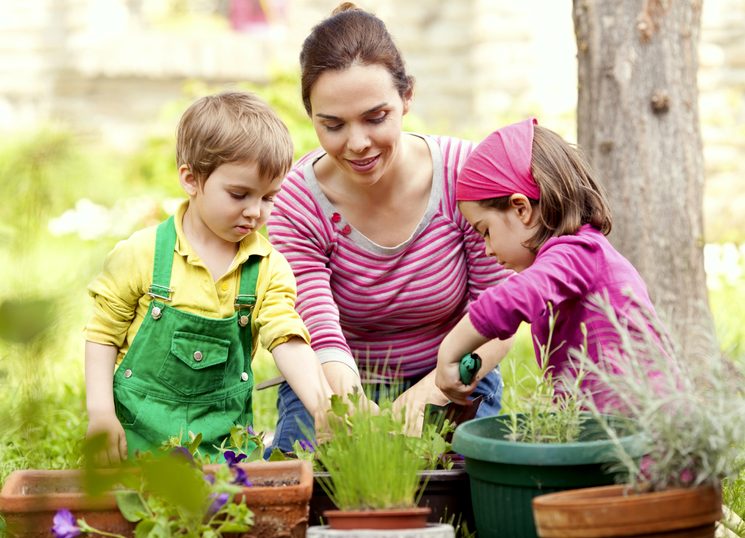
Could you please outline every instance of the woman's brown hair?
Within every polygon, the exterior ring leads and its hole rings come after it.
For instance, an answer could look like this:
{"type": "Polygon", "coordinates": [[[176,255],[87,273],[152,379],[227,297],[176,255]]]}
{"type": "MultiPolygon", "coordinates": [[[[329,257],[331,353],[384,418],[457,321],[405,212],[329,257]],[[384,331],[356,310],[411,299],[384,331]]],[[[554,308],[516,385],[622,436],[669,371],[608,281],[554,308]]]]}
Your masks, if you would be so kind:
{"type": "Polygon", "coordinates": [[[379,18],[357,7],[352,2],[343,2],[333,12],[331,16],[314,27],[304,42],[300,53],[301,75],[301,94],[306,112],[311,115],[310,93],[317,79],[327,70],[344,70],[356,63],[364,65],[380,65],[386,68],[391,74],[399,95],[403,98],[413,89],[414,78],[407,75],[402,57],[385,25],[379,18]]]}
{"type": "MultiPolygon", "coordinates": [[[[540,190],[540,200],[531,200],[531,204],[538,209],[539,218],[535,233],[523,245],[535,252],[551,237],[575,234],[583,224],[590,224],[606,235],[610,233],[612,226],[612,217],[604,189],[594,178],[594,172],[579,148],[570,144],[557,134],[549,129],[535,125],[532,152],[531,173],[540,190]]],[[[483,206],[503,210],[509,209],[510,197],[504,196],[478,202],[483,206]]]]}

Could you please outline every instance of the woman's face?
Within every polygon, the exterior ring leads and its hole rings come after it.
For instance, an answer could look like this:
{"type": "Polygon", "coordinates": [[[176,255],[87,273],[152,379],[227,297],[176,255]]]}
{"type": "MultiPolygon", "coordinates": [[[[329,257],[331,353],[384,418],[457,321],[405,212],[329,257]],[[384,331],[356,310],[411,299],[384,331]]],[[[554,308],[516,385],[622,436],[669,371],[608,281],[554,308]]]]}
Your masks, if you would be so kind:
{"type": "Polygon", "coordinates": [[[392,76],[386,68],[380,65],[363,65],[355,64],[344,70],[328,70],[317,79],[310,92],[311,111],[312,121],[321,146],[346,178],[361,185],[371,185],[376,183],[390,170],[396,158],[401,137],[402,119],[409,109],[411,96],[402,99],[394,85],[392,76]]]}

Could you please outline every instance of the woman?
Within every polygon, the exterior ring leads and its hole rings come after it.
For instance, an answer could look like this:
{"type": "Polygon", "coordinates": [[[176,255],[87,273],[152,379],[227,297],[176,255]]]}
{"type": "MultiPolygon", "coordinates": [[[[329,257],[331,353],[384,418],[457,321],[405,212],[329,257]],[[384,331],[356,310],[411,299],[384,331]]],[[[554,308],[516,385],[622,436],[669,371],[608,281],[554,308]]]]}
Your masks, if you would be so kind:
{"type": "MultiPolygon", "coordinates": [[[[448,137],[431,137],[402,132],[402,119],[410,108],[414,79],[407,74],[400,54],[382,20],[345,2],[327,19],[318,24],[304,42],[300,57],[303,101],[322,147],[298,160],[286,179],[268,224],[271,241],[289,260],[298,282],[298,309],[310,332],[313,347],[336,394],[347,394],[360,385],[359,368],[363,382],[373,378],[405,388],[394,404],[405,409],[412,424],[420,423],[426,403],[444,405],[448,399],[433,385],[438,345],[482,290],[496,284],[509,273],[485,255],[483,239],[471,228],[456,207],[454,189],[457,172],[472,148],[472,143],[448,137]]],[[[484,360],[475,394],[483,396],[478,415],[498,414],[503,386],[496,366],[510,345],[496,340],[478,351],[484,360]]],[[[279,417],[273,446],[289,452],[295,439],[303,438],[302,429],[314,424],[293,391],[284,383],[279,389],[279,417]]]]}

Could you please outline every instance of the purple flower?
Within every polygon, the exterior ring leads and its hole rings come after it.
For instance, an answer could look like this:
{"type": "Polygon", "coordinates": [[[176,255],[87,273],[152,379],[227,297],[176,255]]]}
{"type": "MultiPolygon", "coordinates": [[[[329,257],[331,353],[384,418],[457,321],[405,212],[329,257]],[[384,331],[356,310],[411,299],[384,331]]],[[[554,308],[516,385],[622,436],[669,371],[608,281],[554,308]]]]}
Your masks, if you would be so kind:
{"type": "Polygon", "coordinates": [[[639,474],[641,479],[647,481],[652,480],[652,474],[654,463],[651,457],[646,455],[641,458],[639,466],[639,474]]]}
{"type": "Polygon", "coordinates": [[[80,529],[76,524],[76,519],[70,511],[66,509],[60,509],[55,515],[53,519],[53,524],[52,531],[55,537],[56,538],[73,538],[78,536],[82,533],[80,529]]]}
{"type": "Polygon", "coordinates": [[[233,469],[235,473],[235,478],[232,483],[234,484],[241,485],[247,487],[251,487],[253,484],[248,478],[245,470],[238,466],[234,466],[233,469]]]}
{"type": "Polygon", "coordinates": [[[695,479],[695,474],[690,468],[686,468],[681,471],[679,476],[681,484],[685,486],[690,485],[695,479]]]}
{"type": "Polygon", "coordinates": [[[212,474],[204,474],[203,476],[206,482],[210,484],[210,485],[214,485],[215,481],[215,476],[212,474]]]}
{"type": "Polygon", "coordinates": [[[256,436],[256,432],[253,430],[252,426],[248,425],[246,429],[247,433],[252,436],[256,436]]]}
{"type": "Polygon", "coordinates": [[[236,466],[240,462],[248,456],[246,454],[242,454],[236,455],[234,451],[230,450],[224,452],[224,456],[226,461],[231,468],[236,466]]]}
{"type": "Polygon", "coordinates": [[[182,446],[177,446],[172,449],[171,454],[178,457],[182,457],[186,459],[189,463],[194,463],[194,458],[190,451],[186,447],[182,446]]]}
{"type": "Polygon", "coordinates": [[[208,510],[208,515],[212,516],[218,512],[228,501],[230,497],[229,493],[224,493],[216,494],[214,493],[209,496],[213,500],[208,510]]]}
{"type": "Polygon", "coordinates": [[[312,443],[309,441],[305,439],[300,439],[299,441],[299,445],[302,450],[309,452],[314,452],[314,448],[312,443]]]}

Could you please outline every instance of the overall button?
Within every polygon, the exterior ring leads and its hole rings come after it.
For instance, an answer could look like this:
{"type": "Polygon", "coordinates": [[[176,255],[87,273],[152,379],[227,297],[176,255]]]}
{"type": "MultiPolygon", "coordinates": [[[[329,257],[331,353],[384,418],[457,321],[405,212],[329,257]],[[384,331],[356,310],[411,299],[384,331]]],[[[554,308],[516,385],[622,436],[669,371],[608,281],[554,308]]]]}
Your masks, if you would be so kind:
{"type": "Polygon", "coordinates": [[[193,353],[193,357],[196,362],[201,362],[203,358],[203,355],[201,351],[196,351],[193,353]]]}
{"type": "Polygon", "coordinates": [[[238,321],[238,322],[241,327],[245,327],[248,325],[249,321],[249,316],[245,315],[241,315],[238,321]]]}
{"type": "Polygon", "coordinates": [[[242,372],[241,375],[241,380],[245,382],[246,381],[248,381],[249,376],[247,372],[242,372]]]}
{"type": "Polygon", "coordinates": [[[124,373],[124,377],[126,378],[130,378],[132,375],[132,370],[130,369],[126,369],[124,373]]]}
{"type": "Polygon", "coordinates": [[[222,283],[221,287],[222,291],[227,291],[228,289],[228,284],[226,283],[222,283]]]}
{"type": "Polygon", "coordinates": [[[151,314],[152,318],[156,320],[162,317],[162,311],[160,307],[157,306],[152,309],[151,314]]]}

